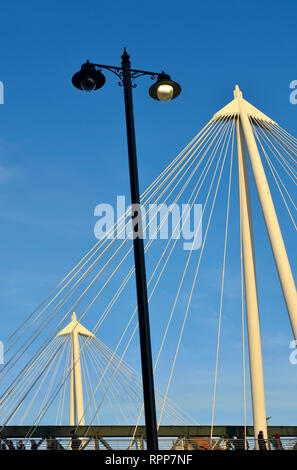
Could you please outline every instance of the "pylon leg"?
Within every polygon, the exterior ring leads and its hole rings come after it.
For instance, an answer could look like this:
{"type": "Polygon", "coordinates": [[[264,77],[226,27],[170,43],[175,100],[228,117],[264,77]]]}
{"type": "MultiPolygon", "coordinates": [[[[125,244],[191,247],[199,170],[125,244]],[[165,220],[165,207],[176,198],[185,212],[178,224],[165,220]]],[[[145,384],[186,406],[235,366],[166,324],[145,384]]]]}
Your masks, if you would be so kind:
{"type": "Polygon", "coordinates": [[[78,333],[76,328],[74,328],[72,333],[73,341],[73,354],[74,362],[72,368],[74,371],[74,376],[75,388],[74,393],[76,409],[75,408],[76,414],[76,420],[77,420],[75,424],[80,426],[84,425],[84,411],[83,396],[82,377],[81,366],[80,353],[80,349],[78,333]]]}
{"type": "Polygon", "coordinates": [[[249,352],[251,385],[252,397],[254,432],[255,439],[257,439],[259,431],[263,431],[264,438],[267,439],[267,426],[265,404],[264,384],[262,358],[260,329],[256,277],[256,273],[254,252],[253,231],[252,217],[247,163],[245,147],[245,141],[239,117],[236,122],[237,140],[238,166],[240,206],[241,239],[243,254],[245,293],[248,332],[249,352]]]}
{"type": "Polygon", "coordinates": [[[250,121],[245,108],[245,104],[242,97],[242,94],[237,85],[236,85],[234,94],[238,104],[240,119],[248,149],[252,169],[262,210],[275,261],[291,324],[295,340],[297,340],[297,292],[285,246],[273,202],[271,195],[270,190],[254,135],[251,126],[250,121]]]}

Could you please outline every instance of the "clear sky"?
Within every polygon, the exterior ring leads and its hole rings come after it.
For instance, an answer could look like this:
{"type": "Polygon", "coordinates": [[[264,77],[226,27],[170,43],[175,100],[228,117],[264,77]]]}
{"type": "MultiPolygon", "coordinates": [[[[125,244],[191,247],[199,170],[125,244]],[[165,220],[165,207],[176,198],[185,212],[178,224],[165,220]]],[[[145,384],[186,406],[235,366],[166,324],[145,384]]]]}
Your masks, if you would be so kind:
{"type": "MultiPolygon", "coordinates": [[[[101,202],[114,203],[117,195],[129,195],[128,168],[122,91],[113,75],[106,73],[106,86],[95,94],[81,93],[72,87],[71,77],[86,59],[104,64],[119,65],[123,47],[127,48],[134,68],[166,72],[183,87],[178,99],[167,105],[151,101],[147,92],[151,80],[143,77],[134,91],[135,114],[141,191],[146,188],[213,115],[219,109],[233,99],[233,87],[238,83],[246,98],[296,137],[297,106],[289,103],[289,83],[296,78],[296,2],[248,1],[181,2],[97,1],[12,1],[1,6],[1,29],[0,80],[4,83],[5,101],[0,107],[0,188],[1,250],[0,279],[1,339],[5,339],[94,243],[94,207],[101,202]]],[[[254,189],[252,187],[255,212],[256,249],[259,260],[259,285],[267,409],[271,424],[295,424],[297,367],[289,363],[291,332],[254,189]]],[[[181,352],[169,395],[202,424],[210,423],[218,313],[218,302],[211,301],[213,278],[219,285],[221,264],[215,265],[215,236],[205,268],[202,307],[189,316],[181,352]]],[[[216,423],[236,424],[243,421],[240,320],[240,282],[238,265],[230,268],[226,314],[222,340],[222,360],[218,385],[216,423]]],[[[296,276],[296,233],[289,228],[289,219],[284,215],[281,220],[293,269],[296,276]]],[[[174,334],[157,379],[159,388],[165,388],[176,340],[174,334]]],[[[152,312],[152,335],[155,356],[159,341],[158,316],[152,312]]],[[[111,327],[106,329],[103,339],[112,349],[118,338],[111,327]]],[[[129,360],[139,370],[135,342],[129,360]]],[[[172,274],[167,279],[166,293],[172,302],[175,290],[170,290],[172,274]]],[[[164,309],[164,298],[151,307],[164,309]]],[[[218,207],[225,211],[226,199],[221,198],[218,207]]],[[[182,270],[182,259],[176,263],[176,271],[182,270]]],[[[238,215],[235,208],[232,213],[235,226],[238,215]]],[[[90,316],[88,327],[96,321],[90,316]]],[[[250,404],[247,418],[251,421],[250,404]]],[[[222,247],[223,228],[220,237],[222,247]]]]}

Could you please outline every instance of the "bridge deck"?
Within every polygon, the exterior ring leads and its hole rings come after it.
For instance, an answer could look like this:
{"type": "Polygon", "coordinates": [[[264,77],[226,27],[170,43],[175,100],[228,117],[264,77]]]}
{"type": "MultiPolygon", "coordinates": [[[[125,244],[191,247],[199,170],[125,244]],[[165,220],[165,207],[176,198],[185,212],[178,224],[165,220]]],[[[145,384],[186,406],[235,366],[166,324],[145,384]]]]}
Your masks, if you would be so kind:
{"type": "MultiPolygon", "coordinates": [[[[54,436],[58,438],[66,437],[70,437],[70,432],[75,428],[71,426],[5,426],[0,433],[0,438],[18,438],[33,437],[44,438],[48,436],[54,436]]],[[[116,426],[79,426],[76,430],[78,437],[100,437],[104,438],[119,437],[145,437],[145,426],[138,426],[135,434],[135,426],[131,425],[116,426]]],[[[159,431],[159,437],[182,437],[186,438],[197,437],[206,437],[210,436],[211,425],[191,426],[160,426],[159,431]]],[[[231,438],[238,435],[244,427],[243,425],[221,425],[213,427],[213,437],[218,437],[231,438]]],[[[297,437],[297,426],[268,426],[268,435],[272,436],[277,433],[283,437],[297,437]]],[[[254,432],[253,426],[247,426],[246,431],[247,436],[252,437],[254,432]]]]}

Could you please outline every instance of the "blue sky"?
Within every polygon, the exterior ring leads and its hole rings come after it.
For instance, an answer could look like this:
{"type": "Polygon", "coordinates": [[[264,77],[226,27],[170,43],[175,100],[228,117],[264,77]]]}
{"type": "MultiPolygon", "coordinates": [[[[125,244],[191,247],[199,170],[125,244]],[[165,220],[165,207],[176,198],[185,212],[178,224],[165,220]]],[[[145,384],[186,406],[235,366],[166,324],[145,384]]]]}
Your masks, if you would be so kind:
{"type": "MultiPolygon", "coordinates": [[[[62,1],[31,2],[12,1],[1,7],[1,43],[0,80],[4,83],[5,103],[0,106],[0,208],[1,230],[0,303],[3,320],[1,338],[5,339],[96,241],[93,231],[95,205],[102,202],[114,203],[117,194],[129,196],[128,170],[122,90],[113,74],[106,74],[106,86],[95,94],[86,95],[71,87],[71,77],[86,59],[105,64],[119,65],[123,47],[128,48],[134,68],[157,71],[164,70],[182,85],[182,93],[178,99],[166,105],[152,101],[147,94],[150,78],[139,79],[134,98],[141,191],[146,188],[213,115],[216,111],[232,100],[234,85],[238,83],[246,98],[295,136],[297,107],[289,103],[289,85],[296,77],[296,2],[221,2],[173,1],[169,3],[152,2],[62,1]]],[[[272,424],[295,424],[294,417],[297,368],[289,364],[290,329],[258,203],[252,187],[255,213],[256,250],[259,255],[259,286],[267,408],[272,424]]],[[[221,264],[213,249],[209,254],[205,265],[203,299],[197,300],[200,311],[213,310],[213,317],[205,314],[190,316],[182,354],[169,395],[203,424],[211,420],[211,401],[218,308],[210,302],[212,279],[217,279],[221,264]]],[[[216,422],[233,424],[243,422],[240,328],[238,268],[235,256],[227,279],[226,327],[222,344],[222,370],[219,381],[216,422]]],[[[287,238],[289,256],[296,276],[295,232],[290,230],[285,213],[280,219],[287,238]]],[[[104,332],[104,341],[111,347],[117,343],[111,327],[104,332]]],[[[152,343],[157,346],[159,327],[152,312],[152,343]]],[[[136,342],[129,359],[139,369],[136,342]]],[[[152,309],[166,308],[161,297],[153,303],[152,309]]],[[[160,387],[166,388],[165,373],[156,378],[160,387]]],[[[174,289],[170,292],[171,278],[168,274],[166,292],[173,297],[174,289]]],[[[160,371],[169,370],[166,355],[160,371]]],[[[237,214],[235,204],[232,212],[235,227],[237,214]]],[[[168,352],[168,361],[172,360],[173,345],[168,352]]],[[[178,259],[176,267],[181,270],[183,259],[178,259]]],[[[218,211],[224,208],[223,199],[219,201],[218,211]]]]}

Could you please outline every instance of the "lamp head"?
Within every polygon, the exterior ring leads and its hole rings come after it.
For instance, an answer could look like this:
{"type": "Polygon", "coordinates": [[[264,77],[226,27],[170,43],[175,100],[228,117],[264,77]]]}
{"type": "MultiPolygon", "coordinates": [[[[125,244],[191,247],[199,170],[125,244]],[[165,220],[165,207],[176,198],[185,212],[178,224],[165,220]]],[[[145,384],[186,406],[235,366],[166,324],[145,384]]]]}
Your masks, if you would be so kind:
{"type": "Polygon", "coordinates": [[[181,91],[181,87],[178,83],[171,80],[170,76],[162,72],[158,77],[156,82],[151,86],[149,90],[149,94],[152,98],[156,100],[165,102],[170,101],[175,98],[179,95],[181,91]]]}
{"type": "Polygon", "coordinates": [[[95,66],[88,61],[81,66],[81,70],[73,75],[72,80],[73,85],[77,88],[84,91],[89,92],[96,90],[100,88],[104,85],[105,81],[105,76],[98,70],[96,70],[95,66]]]}

